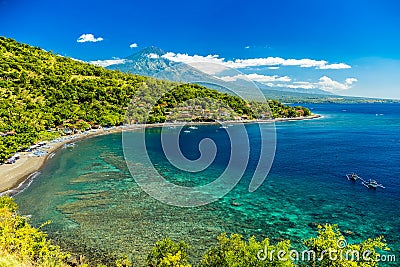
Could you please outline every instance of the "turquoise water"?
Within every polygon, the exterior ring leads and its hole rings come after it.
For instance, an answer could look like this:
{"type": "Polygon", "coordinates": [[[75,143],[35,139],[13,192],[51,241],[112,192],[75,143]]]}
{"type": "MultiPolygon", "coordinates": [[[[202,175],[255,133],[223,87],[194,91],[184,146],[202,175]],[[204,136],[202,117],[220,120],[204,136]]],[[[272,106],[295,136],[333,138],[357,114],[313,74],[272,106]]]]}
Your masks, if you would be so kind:
{"type": "MultiPolygon", "coordinates": [[[[142,191],[128,171],[123,155],[120,133],[97,137],[78,142],[75,148],[61,150],[49,161],[39,175],[27,189],[15,197],[22,214],[32,214],[32,221],[36,226],[50,219],[53,223],[44,228],[55,241],[64,246],[93,257],[101,257],[106,260],[126,253],[140,264],[154,242],[166,236],[190,243],[193,258],[198,259],[207,247],[215,243],[215,238],[220,232],[239,233],[247,237],[254,235],[260,238],[270,237],[273,242],[286,238],[292,240],[294,246],[301,246],[300,241],[315,235],[315,225],[319,223],[336,223],[344,231],[349,242],[384,235],[394,254],[400,258],[400,106],[396,104],[317,104],[309,106],[313,112],[324,115],[323,119],[276,123],[277,133],[277,151],[271,171],[264,183],[256,192],[248,193],[248,186],[258,158],[258,125],[246,125],[252,146],[249,166],[244,177],[232,191],[218,201],[202,207],[190,208],[172,207],[155,200],[142,191]],[[388,188],[381,190],[371,191],[360,184],[347,181],[344,174],[355,171],[363,178],[375,178],[388,188]]],[[[217,158],[210,168],[197,174],[189,174],[172,167],[161,153],[159,129],[148,129],[146,137],[150,157],[158,171],[177,184],[192,186],[205,184],[219,176],[223,171],[228,159],[229,145],[226,133],[217,126],[199,126],[198,130],[182,136],[181,149],[188,158],[194,159],[199,156],[198,141],[205,137],[213,138],[218,148],[217,158]]],[[[138,160],[133,174],[145,178],[149,171],[138,160]]],[[[131,132],[131,138],[139,133],[131,132]]]]}

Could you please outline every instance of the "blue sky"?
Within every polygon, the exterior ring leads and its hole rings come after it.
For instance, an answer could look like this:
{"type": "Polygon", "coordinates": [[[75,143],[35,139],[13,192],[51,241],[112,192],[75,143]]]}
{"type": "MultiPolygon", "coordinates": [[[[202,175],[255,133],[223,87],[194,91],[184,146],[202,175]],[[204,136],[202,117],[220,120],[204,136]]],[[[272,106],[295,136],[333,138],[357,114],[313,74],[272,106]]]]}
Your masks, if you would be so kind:
{"type": "Polygon", "coordinates": [[[276,58],[285,60],[283,64],[272,66],[264,63],[240,69],[247,74],[259,74],[268,78],[249,76],[261,80],[270,80],[274,86],[282,85],[300,86],[326,89],[340,94],[392,98],[400,98],[400,3],[396,1],[345,1],[341,0],[331,1],[229,1],[225,0],[213,1],[100,1],[0,0],[0,35],[8,37],[64,55],[87,61],[123,58],[144,48],[151,45],[159,47],[165,51],[174,53],[175,60],[180,60],[182,54],[205,56],[216,55],[224,62],[238,60],[276,58]],[[290,65],[289,59],[310,59],[318,62],[325,61],[325,66],[318,63],[311,66],[290,65]],[[97,40],[97,42],[76,42],[82,34],[87,34],[83,40],[97,40]],[[344,68],[325,68],[341,63],[349,66],[344,68]],[[133,43],[137,44],[137,48],[129,48],[133,43]],[[284,80],[285,75],[292,81],[284,80]]]}

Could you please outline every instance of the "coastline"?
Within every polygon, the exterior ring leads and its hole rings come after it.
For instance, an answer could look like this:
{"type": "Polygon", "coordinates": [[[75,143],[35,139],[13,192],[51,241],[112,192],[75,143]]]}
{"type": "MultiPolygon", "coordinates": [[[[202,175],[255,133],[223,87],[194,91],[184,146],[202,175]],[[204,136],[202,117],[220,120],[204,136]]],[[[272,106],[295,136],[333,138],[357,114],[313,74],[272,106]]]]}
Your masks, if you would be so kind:
{"type": "MultiPolygon", "coordinates": [[[[166,126],[179,126],[184,124],[182,123],[163,123],[161,124],[156,124],[134,125],[131,127],[118,127],[110,129],[99,129],[85,133],[77,134],[70,136],[62,137],[62,141],[55,143],[51,143],[51,148],[46,149],[47,153],[46,156],[36,157],[30,157],[28,152],[20,152],[21,156],[14,164],[6,164],[0,165],[0,196],[5,195],[14,195],[18,193],[28,186],[36,176],[47,160],[53,156],[60,149],[66,144],[100,135],[122,132],[123,129],[132,130],[139,129],[143,127],[150,128],[166,126]]],[[[266,123],[292,121],[310,120],[311,119],[321,118],[322,116],[318,114],[315,114],[307,117],[283,118],[264,120],[232,121],[225,121],[222,123],[266,123]]],[[[220,122],[192,122],[186,124],[195,125],[204,125],[217,124],[220,122]]]]}
{"type": "Polygon", "coordinates": [[[79,140],[82,140],[96,136],[118,132],[122,130],[122,129],[117,129],[107,130],[101,129],[87,133],[76,134],[71,136],[65,136],[62,141],[50,144],[51,148],[45,149],[48,153],[44,156],[36,157],[29,157],[30,152],[18,152],[21,156],[19,160],[12,164],[6,164],[0,165],[0,196],[9,194],[10,195],[14,195],[25,188],[24,184],[28,184],[31,182],[26,180],[32,180],[37,172],[38,173],[48,159],[54,156],[54,153],[63,148],[64,144],[72,143],[79,140]]]}

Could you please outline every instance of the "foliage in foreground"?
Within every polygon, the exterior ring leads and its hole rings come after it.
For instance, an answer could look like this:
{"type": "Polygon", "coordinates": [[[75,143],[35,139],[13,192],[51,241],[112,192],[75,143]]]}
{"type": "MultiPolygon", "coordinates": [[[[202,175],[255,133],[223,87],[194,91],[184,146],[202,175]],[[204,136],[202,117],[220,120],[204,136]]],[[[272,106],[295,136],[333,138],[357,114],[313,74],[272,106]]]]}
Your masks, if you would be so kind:
{"type": "Polygon", "coordinates": [[[243,240],[242,235],[234,234],[229,237],[225,234],[221,234],[218,238],[218,245],[211,248],[205,253],[201,262],[201,267],[211,267],[216,266],[227,267],[252,266],[256,267],[261,266],[291,267],[296,265],[288,258],[290,246],[290,240],[281,241],[275,245],[270,244],[269,239],[265,239],[260,242],[256,241],[255,237],[251,237],[248,241],[243,240]],[[278,251],[285,251],[286,255],[283,260],[277,260],[277,255],[278,251]]]}
{"type": "Polygon", "coordinates": [[[318,266],[325,267],[323,266],[342,267],[374,267],[379,265],[379,259],[380,253],[376,250],[390,250],[383,241],[383,236],[373,239],[370,238],[360,243],[352,244],[348,244],[336,225],[326,225],[323,227],[319,225],[318,237],[309,239],[304,242],[308,249],[316,252],[316,260],[309,260],[309,266],[318,266]],[[336,251],[333,256],[329,256],[329,251],[336,251]]]}
{"type": "Polygon", "coordinates": [[[2,252],[1,262],[7,261],[12,265],[19,266],[19,264],[29,266],[35,264],[43,266],[63,266],[69,254],[61,251],[59,247],[51,244],[51,242],[47,239],[47,235],[40,230],[29,225],[27,218],[16,214],[17,206],[10,197],[2,197],[0,200],[0,229],[1,233],[0,238],[0,248],[2,252]]]}
{"type": "Polygon", "coordinates": [[[158,241],[152,249],[150,253],[147,258],[147,263],[146,261],[147,266],[162,267],[170,266],[189,267],[191,266],[188,261],[189,257],[188,254],[188,250],[189,246],[185,242],[181,241],[178,243],[173,242],[170,238],[165,238],[164,240],[158,241]]]}
{"type": "MultiPolygon", "coordinates": [[[[360,243],[342,245],[345,239],[336,225],[319,226],[318,236],[304,241],[307,251],[315,251],[315,258],[302,258],[294,255],[289,240],[281,241],[274,245],[270,243],[268,238],[259,242],[253,237],[246,241],[242,236],[235,234],[228,236],[224,233],[217,238],[218,243],[207,251],[202,257],[199,267],[245,267],[249,266],[260,267],[268,266],[279,267],[307,266],[314,267],[375,267],[379,265],[378,259],[380,251],[388,249],[382,237],[366,240],[360,243]],[[329,251],[336,251],[337,258],[329,257],[329,251]],[[340,257],[341,253],[345,256],[347,251],[354,251],[349,257],[340,257]],[[368,251],[368,260],[361,258],[368,251]],[[355,257],[358,252],[359,260],[355,257]]],[[[50,266],[93,266],[84,262],[84,256],[77,260],[68,253],[61,251],[60,247],[54,245],[47,239],[47,235],[40,230],[29,225],[27,218],[17,214],[17,204],[9,197],[0,197],[0,266],[41,266],[45,267],[50,266]]],[[[151,267],[190,267],[189,246],[183,241],[175,242],[167,238],[157,242],[147,257],[146,266],[151,267]]],[[[126,256],[115,262],[115,267],[128,267],[133,265],[126,256]]]]}

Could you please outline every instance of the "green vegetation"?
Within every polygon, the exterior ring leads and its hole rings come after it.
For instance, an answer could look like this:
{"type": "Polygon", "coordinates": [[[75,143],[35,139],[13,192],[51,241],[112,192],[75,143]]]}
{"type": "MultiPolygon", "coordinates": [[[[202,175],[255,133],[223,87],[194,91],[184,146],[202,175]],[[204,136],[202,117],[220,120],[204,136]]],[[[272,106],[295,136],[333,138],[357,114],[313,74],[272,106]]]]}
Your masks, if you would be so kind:
{"type": "Polygon", "coordinates": [[[0,200],[0,226],[1,236],[0,240],[1,258],[0,262],[6,266],[30,266],[34,263],[43,266],[63,266],[63,264],[69,256],[69,254],[60,251],[60,248],[51,244],[51,242],[46,239],[46,234],[28,224],[27,218],[16,214],[17,206],[10,197],[2,197],[0,200]],[[6,264],[3,262],[8,262],[11,264],[6,264]]]}
{"type": "Polygon", "coordinates": [[[322,267],[329,266],[339,266],[344,267],[361,266],[366,267],[379,265],[379,254],[377,250],[390,250],[383,241],[383,237],[379,237],[374,239],[369,239],[357,244],[347,244],[344,237],[336,225],[326,225],[323,227],[319,226],[318,237],[309,239],[304,242],[308,249],[316,252],[316,259],[323,259],[321,260],[309,260],[309,266],[318,266],[322,267]],[[333,257],[330,257],[328,253],[331,250],[335,250],[337,258],[333,257]],[[346,253],[350,257],[346,258],[346,253]]]}
{"type": "MultiPolygon", "coordinates": [[[[265,239],[260,242],[253,237],[246,241],[242,236],[235,234],[229,236],[222,234],[217,238],[218,243],[206,252],[197,266],[204,267],[246,267],[250,266],[293,267],[297,266],[322,267],[375,267],[380,265],[378,260],[380,251],[388,249],[382,238],[368,239],[360,243],[342,245],[345,240],[338,227],[334,225],[319,226],[318,236],[309,239],[304,242],[304,251],[315,251],[315,257],[303,257],[294,253],[289,240],[283,240],[274,245],[270,243],[269,239],[265,239]],[[346,256],[347,251],[353,252],[346,256]],[[333,252],[332,257],[329,252],[333,252]],[[367,254],[367,258],[362,257],[367,254]]],[[[47,239],[47,235],[40,230],[30,226],[26,217],[17,214],[17,206],[10,197],[0,197],[0,266],[93,266],[82,256],[74,256],[70,253],[63,252],[59,247],[54,245],[47,239]]],[[[154,267],[165,267],[169,266],[180,267],[190,267],[194,263],[190,263],[189,252],[190,247],[182,241],[176,243],[167,238],[157,242],[148,255],[145,266],[154,267]]],[[[141,266],[136,263],[132,263],[126,255],[112,265],[118,267],[141,266]]],[[[100,267],[105,265],[96,265],[100,267]]]]}
{"type": "Polygon", "coordinates": [[[268,239],[264,239],[263,241],[259,242],[256,241],[255,237],[251,237],[248,241],[243,240],[242,235],[234,234],[229,237],[222,233],[218,238],[218,245],[211,248],[206,252],[201,261],[201,266],[205,267],[222,266],[220,267],[258,266],[272,266],[291,267],[296,265],[289,259],[290,241],[286,240],[280,242],[275,245],[271,245],[268,239]],[[285,260],[278,260],[278,251],[285,251],[286,256],[282,257],[285,260]],[[266,250],[272,252],[271,257],[267,252],[267,257],[263,258],[266,250]]]}
{"type": "MultiPolygon", "coordinates": [[[[247,102],[237,97],[196,85],[175,83],[109,70],[86,63],[53,54],[39,48],[19,43],[12,39],[0,37],[0,162],[4,161],[14,153],[25,148],[38,141],[51,139],[58,136],[66,129],[83,131],[89,129],[94,125],[108,126],[121,125],[124,121],[125,114],[133,96],[138,97],[145,103],[152,103],[149,118],[139,111],[135,115],[135,121],[152,123],[166,121],[167,113],[178,104],[195,97],[212,98],[219,100],[235,112],[237,116],[243,116],[250,119],[260,117],[251,110],[258,105],[254,102],[251,107],[247,102]]],[[[296,108],[285,106],[275,101],[270,101],[273,117],[288,117],[308,114],[309,110],[300,107],[296,108]]],[[[199,117],[193,120],[197,121],[208,118],[199,117]]]]}
{"type": "Polygon", "coordinates": [[[163,267],[171,266],[188,267],[192,266],[188,262],[188,250],[189,246],[185,242],[181,241],[178,243],[173,242],[171,239],[167,238],[157,242],[151,251],[147,258],[146,266],[163,267]]]}

